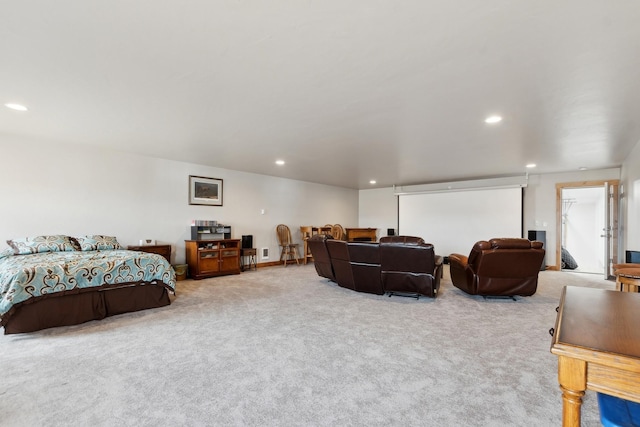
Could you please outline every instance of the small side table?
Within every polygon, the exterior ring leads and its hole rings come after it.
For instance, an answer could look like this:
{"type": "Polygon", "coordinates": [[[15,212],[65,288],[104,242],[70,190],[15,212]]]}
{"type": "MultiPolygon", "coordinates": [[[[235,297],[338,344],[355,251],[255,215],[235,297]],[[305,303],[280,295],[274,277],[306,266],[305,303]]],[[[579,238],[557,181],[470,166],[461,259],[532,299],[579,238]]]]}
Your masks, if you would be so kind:
{"type": "Polygon", "coordinates": [[[256,256],[257,256],[257,248],[241,248],[241,255],[240,259],[241,263],[241,271],[251,270],[252,265],[254,270],[257,270],[256,256]],[[245,265],[245,258],[247,259],[247,263],[245,265]]]}
{"type": "Polygon", "coordinates": [[[166,258],[169,263],[171,263],[171,245],[148,245],[136,246],[130,245],[126,247],[128,250],[159,254],[166,258]]]}

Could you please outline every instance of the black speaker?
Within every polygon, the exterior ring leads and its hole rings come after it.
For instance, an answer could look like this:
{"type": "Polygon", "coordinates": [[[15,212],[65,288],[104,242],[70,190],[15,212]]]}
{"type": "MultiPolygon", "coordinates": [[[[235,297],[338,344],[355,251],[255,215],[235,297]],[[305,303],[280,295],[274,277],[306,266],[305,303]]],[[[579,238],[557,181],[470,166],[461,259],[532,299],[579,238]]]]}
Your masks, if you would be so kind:
{"type": "Polygon", "coordinates": [[[242,245],[242,249],[248,249],[253,248],[253,236],[251,235],[242,235],[241,243],[242,245]]]}
{"type": "Polygon", "coordinates": [[[395,234],[395,229],[393,228],[388,228],[387,231],[387,236],[394,236],[395,234]]]}

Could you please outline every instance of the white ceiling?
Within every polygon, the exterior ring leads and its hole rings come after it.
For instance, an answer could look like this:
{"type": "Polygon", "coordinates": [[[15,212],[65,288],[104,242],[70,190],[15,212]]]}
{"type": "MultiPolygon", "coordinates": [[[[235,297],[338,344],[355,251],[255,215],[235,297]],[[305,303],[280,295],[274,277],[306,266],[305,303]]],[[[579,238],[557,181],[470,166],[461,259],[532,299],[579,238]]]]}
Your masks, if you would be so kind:
{"type": "Polygon", "coordinates": [[[251,0],[104,0],[0,0],[0,105],[13,101],[30,107],[26,114],[0,107],[0,137],[15,135],[101,146],[206,165],[353,188],[370,188],[369,179],[377,179],[376,187],[523,174],[527,163],[537,163],[534,174],[618,166],[640,138],[640,3],[634,0],[564,0],[560,1],[466,0],[378,0],[269,1],[251,0]],[[489,126],[482,121],[490,113],[504,116],[502,124],[489,126]],[[273,164],[277,158],[288,162],[282,168],[273,164]]]}

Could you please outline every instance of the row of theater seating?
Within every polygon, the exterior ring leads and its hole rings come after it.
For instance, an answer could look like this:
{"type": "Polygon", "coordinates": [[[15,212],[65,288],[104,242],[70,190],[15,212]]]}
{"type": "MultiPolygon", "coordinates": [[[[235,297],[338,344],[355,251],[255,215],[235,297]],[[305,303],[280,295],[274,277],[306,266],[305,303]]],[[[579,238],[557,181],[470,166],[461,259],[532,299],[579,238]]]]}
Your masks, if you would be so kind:
{"type": "MultiPolygon", "coordinates": [[[[308,241],[318,275],[332,280],[343,287],[358,291],[379,294],[385,293],[435,297],[439,289],[442,275],[442,257],[435,254],[433,245],[424,242],[422,238],[409,236],[390,236],[381,238],[379,243],[357,242],[347,242],[335,240],[330,236],[318,235],[308,241]]],[[[502,238],[476,242],[468,256],[453,253],[449,257],[451,278],[454,286],[472,295],[495,296],[531,296],[537,291],[538,276],[545,254],[541,242],[520,238],[502,238]]]]}
{"type": "Polygon", "coordinates": [[[433,245],[425,243],[421,238],[398,236],[380,238],[380,243],[356,242],[347,242],[333,239],[326,235],[316,235],[307,241],[313,257],[316,270],[320,276],[328,278],[343,287],[357,291],[382,295],[386,293],[404,295],[436,297],[442,275],[442,257],[435,255],[433,245]]]}

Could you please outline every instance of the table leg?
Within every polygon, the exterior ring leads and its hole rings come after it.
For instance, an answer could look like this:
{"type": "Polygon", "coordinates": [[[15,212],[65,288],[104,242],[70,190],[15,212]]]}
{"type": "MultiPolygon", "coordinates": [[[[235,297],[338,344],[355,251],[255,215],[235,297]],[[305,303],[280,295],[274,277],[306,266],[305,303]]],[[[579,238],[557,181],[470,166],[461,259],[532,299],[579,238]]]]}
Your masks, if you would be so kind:
{"type": "Polygon", "coordinates": [[[563,403],[563,427],[580,427],[581,423],[581,409],[582,399],[585,393],[584,391],[576,391],[567,389],[561,386],[563,403]]]}
{"type": "Polygon", "coordinates": [[[568,357],[564,356],[559,356],[558,363],[558,380],[562,391],[563,409],[563,427],[580,427],[581,421],[581,411],[582,399],[585,393],[586,387],[586,362],[568,357]]]}
{"type": "Polygon", "coordinates": [[[304,247],[304,264],[306,265],[308,261],[308,253],[309,255],[308,243],[307,239],[304,239],[303,245],[304,247]]]}

